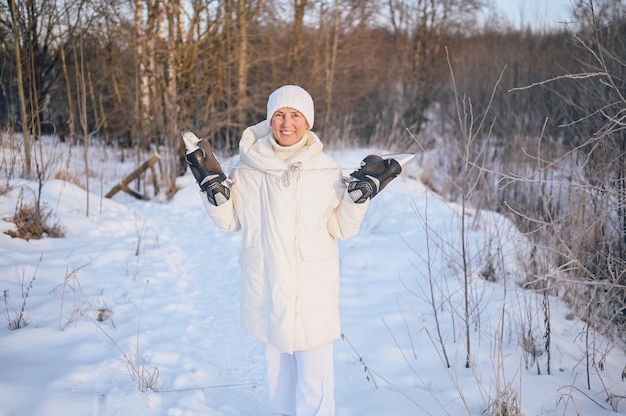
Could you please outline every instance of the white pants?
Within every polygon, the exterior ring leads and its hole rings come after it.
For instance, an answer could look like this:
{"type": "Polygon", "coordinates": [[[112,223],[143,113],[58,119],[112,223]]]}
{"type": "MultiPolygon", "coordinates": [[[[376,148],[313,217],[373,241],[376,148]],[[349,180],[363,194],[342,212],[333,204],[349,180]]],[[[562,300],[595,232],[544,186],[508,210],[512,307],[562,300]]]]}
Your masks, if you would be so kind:
{"type": "Polygon", "coordinates": [[[266,358],[268,373],[270,408],[273,415],[298,416],[335,416],[334,389],[333,351],[332,341],[312,349],[294,352],[294,354],[282,353],[274,347],[266,344],[266,358]]]}

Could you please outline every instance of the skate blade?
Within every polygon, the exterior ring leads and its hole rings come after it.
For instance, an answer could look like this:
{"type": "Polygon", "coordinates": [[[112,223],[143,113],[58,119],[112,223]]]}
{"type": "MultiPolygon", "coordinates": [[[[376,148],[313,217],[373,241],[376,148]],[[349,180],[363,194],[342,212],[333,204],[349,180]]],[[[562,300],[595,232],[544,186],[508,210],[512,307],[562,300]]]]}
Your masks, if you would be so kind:
{"type": "Polygon", "coordinates": [[[415,153],[397,153],[393,154],[382,155],[380,156],[384,159],[395,159],[402,167],[415,157],[415,153]]]}

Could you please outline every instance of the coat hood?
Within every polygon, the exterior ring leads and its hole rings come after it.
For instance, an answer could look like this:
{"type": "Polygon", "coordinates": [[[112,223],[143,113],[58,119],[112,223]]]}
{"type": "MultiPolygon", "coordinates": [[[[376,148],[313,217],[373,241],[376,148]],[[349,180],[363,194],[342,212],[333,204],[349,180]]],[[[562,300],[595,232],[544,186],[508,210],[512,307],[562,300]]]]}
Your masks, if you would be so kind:
{"type": "Polygon", "coordinates": [[[302,139],[307,141],[306,147],[285,161],[275,158],[272,142],[272,132],[268,122],[265,120],[255,125],[247,128],[243,133],[239,145],[240,159],[242,163],[254,169],[262,171],[275,176],[282,176],[294,166],[301,166],[323,151],[323,144],[316,134],[310,131],[306,131],[306,137],[302,139]]]}

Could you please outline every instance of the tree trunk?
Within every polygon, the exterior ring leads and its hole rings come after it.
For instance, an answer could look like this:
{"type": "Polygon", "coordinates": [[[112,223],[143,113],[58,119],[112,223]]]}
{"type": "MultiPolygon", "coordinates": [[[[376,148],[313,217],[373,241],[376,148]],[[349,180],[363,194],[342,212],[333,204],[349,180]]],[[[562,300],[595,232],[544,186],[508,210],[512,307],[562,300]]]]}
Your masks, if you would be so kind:
{"type": "Polygon", "coordinates": [[[26,102],[24,92],[24,81],[22,63],[19,27],[20,27],[18,16],[17,6],[14,0],[9,0],[12,21],[15,33],[15,55],[18,80],[18,94],[19,98],[22,127],[22,131],[24,142],[24,175],[26,178],[30,178],[32,172],[31,163],[31,149],[30,130],[28,122],[26,102]]]}
{"type": "Polygon", "coordinates": [[[144,122],[149,119],[150,97],[150,91],[147,60],[148,50],[147,52],[146,38],[144,34],[143,16],[144,10],[143,0],[136,0],[135,19],[135,47],[137,67],[137,97],[135,105],[136,106],[134,127],[131,136],[131,140],[140,140],[143,144],[145,131],[144,122]]]}
{"type": "Polygon", "coordinates": [[[62,66],[63,73],[65,78],[66,92],[68,106],[69,118],[68,122],[69,126],[70,138],[70,143],[73,144],[76,136],[75,117],[75,106],[74,101],[72,95],[71,86],[71,82],[67,65],[65,50],[64,46],[61,46],[60,50],[62,66]]]}
{"type": "Polygon", "coordinates": [[[294,17],[293,30],[291,39],[289,71],[291,82],[296,83],[296,84],[302,82],[300,71],[302,64],[302,57],[301,55],[303,47],[302,45],[303,41],[303,25],[304,11],[307,4],[307,0],[294,0],[294,17]]]}
{"type": "Polygon", "coordinates": [[[339,11],[336,5],[333,15],[333,22],[332,29],[326,31],[327,34],[324,48],[325,52],[325,78],[324,82],[325,94],[324,117],[323,128],[324,136],[325,138],[328,131],[330,123],[330,117],[332,113],[332,106],[334,83],[334,79],[339,41],[339,11]]]}
{"type": "Polygon", "coordinates": [[[247,123],[246,111],[248,107],[247,86],[248,88],[248,70],[249,66],[248,57],[248,39],[249,23],[246,14],[247,4],[247,0],[238,0],[237,9],[237,14],[236,18],[239,31],[238,65],[237,92],[237,124],[242,130],[247,123]]]}

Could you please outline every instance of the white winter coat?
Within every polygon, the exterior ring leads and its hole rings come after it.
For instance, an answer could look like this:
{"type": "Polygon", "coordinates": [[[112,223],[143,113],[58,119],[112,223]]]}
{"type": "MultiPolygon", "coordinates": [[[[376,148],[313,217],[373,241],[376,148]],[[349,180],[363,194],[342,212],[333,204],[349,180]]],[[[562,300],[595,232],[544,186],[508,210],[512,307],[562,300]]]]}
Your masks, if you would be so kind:
{"type": "Polygon", "coordinates": [[[309,130],[306,146],[286,161],[274,157],[269,125],[266,121],[245,129],[240,142],[240,161],[230,174],[231,197],[228,202],[217,207],[210,204],[203,198],[208,213],[217,226],[226,231],[244,230],[240,259],[241,273],[241,321],[244,329],[258,339],[288,353],[312,348],[340,337],[339,300],[339,261],[337,239],[345,239],[357,233],[369,203],[355,204],[348,195],[341,171],[336,162],[322,151],[323,145],[317,136],[309,130]]]}

